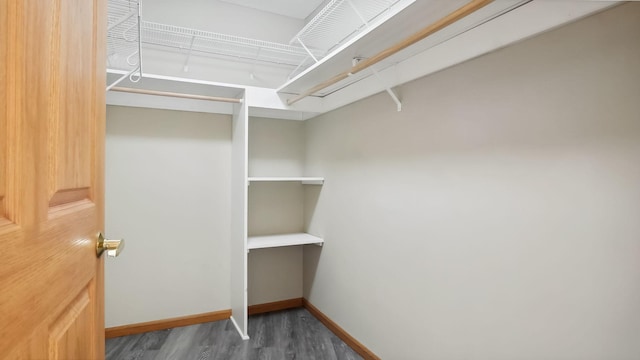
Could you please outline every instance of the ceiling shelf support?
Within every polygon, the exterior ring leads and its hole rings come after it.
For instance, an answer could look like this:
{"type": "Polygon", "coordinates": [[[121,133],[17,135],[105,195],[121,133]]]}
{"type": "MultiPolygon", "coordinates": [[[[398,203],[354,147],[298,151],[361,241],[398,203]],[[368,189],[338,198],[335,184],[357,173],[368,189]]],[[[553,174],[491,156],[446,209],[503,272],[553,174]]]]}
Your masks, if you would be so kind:
{"type": "Polygon", "coordinates": [[[316,63],[319,61],[307,47],[299,37],[298,36],[297,40],[301,45],[303,48],[307,53],[316,63]]]}

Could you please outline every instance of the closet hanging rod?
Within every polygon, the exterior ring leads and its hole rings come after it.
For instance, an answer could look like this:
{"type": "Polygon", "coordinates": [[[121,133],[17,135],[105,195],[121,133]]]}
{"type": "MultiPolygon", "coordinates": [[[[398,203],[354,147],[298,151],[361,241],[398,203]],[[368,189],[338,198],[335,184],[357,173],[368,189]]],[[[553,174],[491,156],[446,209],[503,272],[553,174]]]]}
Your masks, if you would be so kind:
{"type": "Polygon", "coordinates": [[[114,87],[109,90],[112,91],[125,92],[132,93],[150,95],[162,96],[182,98],[191,99],[212,101],[234,103],[242,103],[242,99],[234,98],[230,98],[218,97],[199,95],[160,91],[139,89],[133,88],[118,87],[114,87]]]}
{"type": "Polygon", "coordinates": [[[337,75],[309,89],[294,97],[287,100],[287,104],[291,105],[309,96],[334,84],[347,78],[351,75],[355,74],[377,63],[422,40],[436,32],[456,22],[494,1],[492,0],[473,0],[410,36],[369,58],[364,59],[356,64],[352,68],[337,75]]]}

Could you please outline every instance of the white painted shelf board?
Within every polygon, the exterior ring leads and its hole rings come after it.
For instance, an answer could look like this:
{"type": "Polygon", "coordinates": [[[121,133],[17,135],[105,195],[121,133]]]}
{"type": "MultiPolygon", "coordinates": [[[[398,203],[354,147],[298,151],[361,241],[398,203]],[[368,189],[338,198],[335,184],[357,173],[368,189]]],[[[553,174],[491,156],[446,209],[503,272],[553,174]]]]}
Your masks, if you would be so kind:
{"type": "MultiPolygon", "coordinates": [[[[396,3],[387,16],[376,21],[363,31],[325,57],[302,72],[276,90],[281,94],[299,94],[325,81],[331,77],[351,69],[354,58],[368,58],[387,48],[396,44],[467,3],[469,0],[427,1],[421,1],[404,0],[396,3]]],[[[493,2],[474,13],[419,42],[408,48],[377,64],[374,68],[379,71],[439,44],[502,14],[529,2],[525,0],[502,0],[493,2]]],[[[333,86],[317,92],[314,96],[325,96],[356,80],[354,77],[366,77],[372,74],[370,69],[355,74],[333,86]]]]}
{"type": "Polygon", "coordinates": [[[323,177],[248,177],[249,183],[254,182],[301,182],[302,184],[317,185],[321,185],[325,182],[323,177]]]}
{"type": "Polygon", "coordinates": [[[317,62],[300,73],[276,90],[279,93],[299,93],[331,76],[348,69],[347,64],[351,67],[351,62],[359,48],[359,41],[363,38],[368,37],[372,32],[406,8],[413,4],[416,0],[401,0],[396,3],[387,11],[364,29],[344,43],[330,52],[317,62]]]}
{"type": "Polygon", "coordinates": [[[294,233],[292,234],[285,234],[262,236],[256,236],[248,237],[248,250],[256,249],[303,245],[310,244],[318,244],[320,245],[324,243],[324,239],[305,233],[294,233]]]}

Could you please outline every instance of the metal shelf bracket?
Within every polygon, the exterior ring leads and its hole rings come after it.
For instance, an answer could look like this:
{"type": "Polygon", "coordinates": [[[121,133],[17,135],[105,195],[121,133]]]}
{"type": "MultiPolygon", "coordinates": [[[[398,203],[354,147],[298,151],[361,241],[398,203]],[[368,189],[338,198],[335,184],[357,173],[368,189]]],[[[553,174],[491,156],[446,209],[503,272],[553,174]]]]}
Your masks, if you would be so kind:
{"type": "MultiPolygon", "coordinates": [[[[372,73],[385,88],[385,90],[389,95],[396,105],[397,109],[397,113],[402,111],[402,103],[398,96],[388,84],[382,78],[377,71],[374,66],[370,67],[372,73]]],[[[357,57],[352,60],[352,66],[356,66],[356,64],[365,58],[361,58],[357,57]]]]}

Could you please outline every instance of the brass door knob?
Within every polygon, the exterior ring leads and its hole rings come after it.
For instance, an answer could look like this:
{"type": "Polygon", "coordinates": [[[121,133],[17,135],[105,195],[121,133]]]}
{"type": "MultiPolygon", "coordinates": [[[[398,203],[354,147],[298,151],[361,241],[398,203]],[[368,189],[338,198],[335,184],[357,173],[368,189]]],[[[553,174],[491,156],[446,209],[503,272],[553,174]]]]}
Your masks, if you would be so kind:
{"type": "Polygon", "coordinates": [[[124,248],[125,243],[124,239],[105,239],[102,233],[98,233],[98,239],[96,245],[96,253],[99,258],[106,250],[107,256],[112,257],[117,257],[121,253],[124,248]]]}

